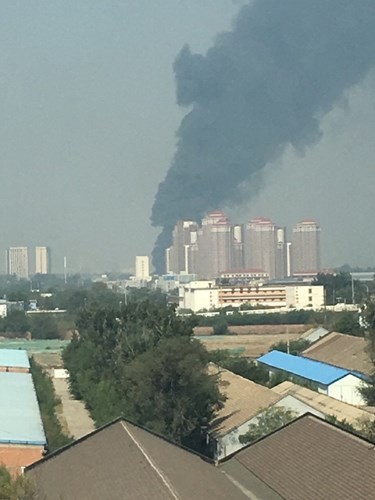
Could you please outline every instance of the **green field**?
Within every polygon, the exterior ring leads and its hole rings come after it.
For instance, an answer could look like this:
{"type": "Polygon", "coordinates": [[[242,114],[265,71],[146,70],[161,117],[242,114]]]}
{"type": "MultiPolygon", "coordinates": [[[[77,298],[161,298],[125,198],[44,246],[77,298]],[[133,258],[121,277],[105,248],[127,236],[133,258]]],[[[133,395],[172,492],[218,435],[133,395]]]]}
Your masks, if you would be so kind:
{"type": "Polygon", "coordinates": [[[0,349],[23,349],[31,353],[60,353],[69,343],[69,341],[55,339],[51,340],[36,340],[14,339],[0,339],[0,349]]]}

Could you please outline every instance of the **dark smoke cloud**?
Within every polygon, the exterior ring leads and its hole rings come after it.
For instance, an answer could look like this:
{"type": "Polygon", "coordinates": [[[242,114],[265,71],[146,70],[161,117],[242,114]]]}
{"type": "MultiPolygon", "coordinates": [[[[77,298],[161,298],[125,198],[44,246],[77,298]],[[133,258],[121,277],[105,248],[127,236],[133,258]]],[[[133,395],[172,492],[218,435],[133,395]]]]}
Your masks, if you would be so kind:
{"type": "Polygon", "coordinates": [[[182,121],[177,134],[177,151],[165,179],[159,186],[152,212],[152,224],[163,228],[154,248],[154,265],[159,272],[163,269],[164,249],[170,244],[171,230],[178,219],[199,219],[211,209],[241,202],[239,186],[245,181],[249,182],[265,165],[279,156],[289,144],[301,151],[319,140],[321,133],[319,125],[322,116],[329,112],[346,89],[361,81],[375,62],[375,0],[259,0],[242,7],[231,32],[221,34],[206,55],[192,54],[188,46],[182,49],[174,64],[177,87],[177,100],[179,105],[191,108],[182,121]]]}

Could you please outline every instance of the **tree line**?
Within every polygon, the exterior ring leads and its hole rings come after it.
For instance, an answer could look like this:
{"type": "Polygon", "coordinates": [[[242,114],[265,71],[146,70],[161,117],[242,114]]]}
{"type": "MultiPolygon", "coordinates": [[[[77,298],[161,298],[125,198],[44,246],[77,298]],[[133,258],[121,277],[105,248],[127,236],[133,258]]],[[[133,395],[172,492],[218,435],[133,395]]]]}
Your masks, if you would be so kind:
{"type": "Polygon", "coordinates": [[[176,316],[174,306],[162,305],[147,298],[117,308],[87,309],[81,311],[77,325],[79,332],[63,353],[64,364],[70,374],[70,388],[75,397],[83,400],[97,425],[104,424],[121,415],[136,423],[192,448],[200,449],[206,428],[223,401],[216,377],[207,373],[208,353],[199,341],[193,339],[193,321],[176,316]]]}

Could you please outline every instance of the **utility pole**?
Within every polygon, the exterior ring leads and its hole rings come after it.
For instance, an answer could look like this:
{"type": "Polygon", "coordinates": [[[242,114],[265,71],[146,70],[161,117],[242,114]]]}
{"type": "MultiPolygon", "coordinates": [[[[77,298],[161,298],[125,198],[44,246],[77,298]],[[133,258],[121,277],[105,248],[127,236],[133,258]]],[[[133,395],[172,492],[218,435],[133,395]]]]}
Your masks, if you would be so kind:
{"type": "Polygon", "coordinates": [[[354,306],[355,302],[355,296],[354,283],[354,279],[352,274],[351,277],[352,278],[351,285],[352,299],[352,303],[354,306]]]}

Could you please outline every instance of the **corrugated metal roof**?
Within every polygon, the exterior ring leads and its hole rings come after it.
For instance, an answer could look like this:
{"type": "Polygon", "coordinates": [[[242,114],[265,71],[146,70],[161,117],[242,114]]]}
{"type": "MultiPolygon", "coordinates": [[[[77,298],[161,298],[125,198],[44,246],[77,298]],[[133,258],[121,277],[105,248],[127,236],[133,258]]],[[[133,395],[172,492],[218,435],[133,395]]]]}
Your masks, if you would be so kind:
{"type": "Polygon", "coordinates": [[[46,440],[36,395],[31,374],[27,373],[0,372],[0,443],[29,444],[38,445],[42,446],[46,444],[46,440]]]}
{"type": "Polygon", "coordinates": [[[273,368],[285,371],[292,374],[324,385],[328,385],[350,374],[350,371],[324,363],[298,356],[288,354],[275,350],[260,357],[258,361],[273,368]]]}
{"type": "Polygon", "coordinates": [[[8,349],[0,349],[0,366],[5,367],[26,368],[30,369],[29,359],[26,350],[8,349]]]}

